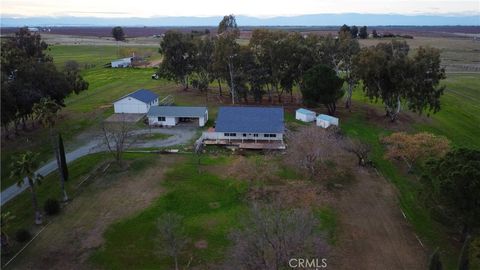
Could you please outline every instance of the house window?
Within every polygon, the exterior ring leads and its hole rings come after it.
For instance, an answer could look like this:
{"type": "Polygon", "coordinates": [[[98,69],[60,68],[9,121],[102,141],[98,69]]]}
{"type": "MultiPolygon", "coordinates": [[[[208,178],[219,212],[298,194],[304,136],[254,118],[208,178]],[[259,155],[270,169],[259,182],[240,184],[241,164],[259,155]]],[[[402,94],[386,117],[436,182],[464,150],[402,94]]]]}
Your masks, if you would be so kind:
{"type": "Polygon", "coordinates": [[[230,133],[230,136],[235,137],[237,136],[236,133],[230,133]]]}
{"type": "Polygon", "coordinates": [[[230,133],[224,133],[225,138],[226,137],[229,137],[230,135],[230,133]]]}
{"type": "Polygon", "coordinates": [[[236,133],[224,133],[224,136],[227,137],[235,137],[236,135],[236,133]]]}
{"type": "Polygon", "coordinates": [[[252,136],[257,137],[258,137],[258,134],[255,134],[252,136]]]}
{"type": "Polygon", "coordinates": [[[166,120],[165,117],[158,117],[158,121],[165,121],[166,120]]]}
{"type": "Polygon", "coordinates": [[[269,134],[271,138],[272,137],[276,137],[276,134],[269,134]]]}
{"type": "Polygon", "coordinates": [[[246,137],[248,135],[245,133],[243,133],[243,137],[246,137]]]}
{"type": "Polygon", "coordinates": [[[264,134],[264,137],[269,137],[270,134],[264,134]]]}

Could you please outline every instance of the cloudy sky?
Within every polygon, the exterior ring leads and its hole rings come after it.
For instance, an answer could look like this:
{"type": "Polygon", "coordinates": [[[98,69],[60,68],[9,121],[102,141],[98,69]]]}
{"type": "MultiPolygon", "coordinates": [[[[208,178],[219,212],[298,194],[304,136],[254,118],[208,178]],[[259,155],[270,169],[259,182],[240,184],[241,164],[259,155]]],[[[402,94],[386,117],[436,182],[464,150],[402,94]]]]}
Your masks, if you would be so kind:
{"type": "Polygon", "coordinates": [[[216,0],[157,0],[153,1],[143,0],[128,1],[112,0],[0,0],[2,16],[30,17],[47,16],[104,17],[145,17],[168,16],[215,16],[227,14],[245,15],[259,17],[285,16],[294,15],[328,13],[361,13],[417,15],[423,14],[434,15],[475,15],[480,14],[480,0],[350,0],[240,0],[236,1],[216,0]]]}

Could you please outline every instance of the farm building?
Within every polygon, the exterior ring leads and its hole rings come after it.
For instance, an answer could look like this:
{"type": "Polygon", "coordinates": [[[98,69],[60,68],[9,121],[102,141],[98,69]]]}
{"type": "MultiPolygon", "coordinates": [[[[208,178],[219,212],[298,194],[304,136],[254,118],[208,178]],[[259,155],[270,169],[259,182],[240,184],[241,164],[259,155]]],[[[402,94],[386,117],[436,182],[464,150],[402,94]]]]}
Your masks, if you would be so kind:
{"type": "Polygon", "coordinates": [[[114,68],[121,68],[128,67],[132,66],[132,57],[127,57],[129,58],[124,58],[115,60],[111,62],[111,67],[114,68]]]}
{"type": "Polygon", "coordinates": [[[149,125],[160,126],[174,126],[181,122],[193,122],[198,123],[198,126],[203,127],[208,120],[208,111],[207,107],[197,107],[175,106],[151,106],[147,114],[148,120],[149,125]]]}
{"type": "Polygon", "coordinates": [[[148,112],[151,106],[155,106],[158,105],[159,99],[158,95],[149,90],[144,89],[140,89],[127,95],[122,97],[114,102],[114,113],[131,113],[144,114],[148,112]]]}
{"type": "Polygon", "coordinates": [[[316,115],[316,113],[312,111],[301,108],[296,110],[295,119],[298,120],[305,122],[311,122],[315,121],[316,115]]]}
{"type": "Polygon", "coordinates": [[[215,128],[203,134],[206,144],[217,144],[234,145],[242,148],[269,149],[284,149],[283,139],[284,131],[284,113],[283,108],[259,107],[220,107],[218,113],[215,128]]]}
{"type": "Polygon", "coordinates": [[[328,128],[331,125],[339,126],[339,119],[335,117],[323,114],[321,114],[317,116],[316,121],[316,125],[324,128],[328,128]]]}

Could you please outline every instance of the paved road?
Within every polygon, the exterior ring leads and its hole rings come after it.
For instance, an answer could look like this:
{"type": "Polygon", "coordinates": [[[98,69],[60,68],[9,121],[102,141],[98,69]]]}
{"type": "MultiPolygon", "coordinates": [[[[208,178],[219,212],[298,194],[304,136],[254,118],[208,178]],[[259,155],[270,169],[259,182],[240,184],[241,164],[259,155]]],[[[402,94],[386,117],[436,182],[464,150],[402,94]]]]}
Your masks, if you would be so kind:
{"type": "MultiPolygon", "coordinates": [[[[164,129],[147,129],[137,130],[133,133],[137,135],[151,132],[154,133],[162,133],[172,135],[169,138],[161,140],[152,140],[140,141],[131,146],[136,148],[159,147],[165,147],[187,143],[194,137],[196,128],[192,127],[174,127],[176,128],[164,129]]],[[[107,150],[101,134],[93,135],[89,142],[78,148],[70,152],[66,153],[67,164],[79,158],[87,155],[93,153],[101,152],[107,150]]],[[[24,179],[24,183],[20,187],[15,184],[7,188],[1,192],[1,205],[2,205],[9,201],[29,187],[26,179],[24,179]]],[[[37,170],[36,173],[45,176],[57,169],[57,164],[55,158],[53,160],[44,165],[37,170]]]]}

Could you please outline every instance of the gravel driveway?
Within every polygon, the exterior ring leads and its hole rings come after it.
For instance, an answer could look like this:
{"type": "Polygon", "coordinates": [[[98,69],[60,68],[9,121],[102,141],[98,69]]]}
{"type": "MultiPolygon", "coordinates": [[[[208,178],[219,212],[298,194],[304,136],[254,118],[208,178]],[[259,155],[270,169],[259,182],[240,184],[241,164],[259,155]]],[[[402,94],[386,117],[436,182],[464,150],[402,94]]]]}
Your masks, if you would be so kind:
{"type": "MultiPolygon", "coordinates": [[[[158,128],[135,130],[134,134],[139,135],[149,133],[160,133],[172,135],[169,138],[156,140],[150,140],[138,142],[131,146],[133,148],[169,147],[170,146],[185,144],[194,138],[197,129],[194,127],[176,127],[172,128],[158,128]]],[[[102,134],[92,135],[92,139],[87,143],[66,154],[66,161],[69,163],[79,158],[87,155],[93,153],[101,152],[106,150],[102,134]]],[[[24,183],[20,187],[15,184],[7,188],[1,192],[1,206],[28,188],[28,184],[26,179],[24,179],[24,183]]],[[[55,158],[38,169],[36,173],[45,176],[57,169],[57,164],[55,158]]]]}

